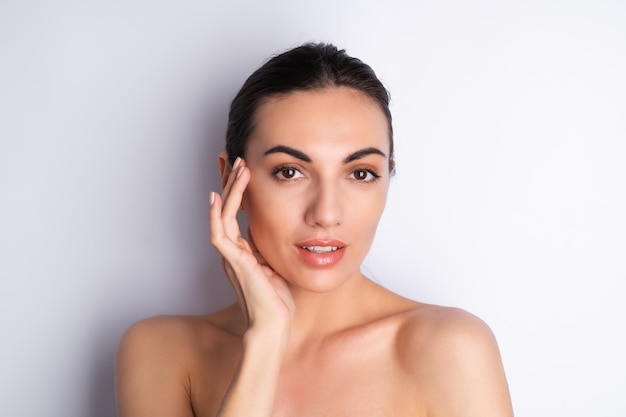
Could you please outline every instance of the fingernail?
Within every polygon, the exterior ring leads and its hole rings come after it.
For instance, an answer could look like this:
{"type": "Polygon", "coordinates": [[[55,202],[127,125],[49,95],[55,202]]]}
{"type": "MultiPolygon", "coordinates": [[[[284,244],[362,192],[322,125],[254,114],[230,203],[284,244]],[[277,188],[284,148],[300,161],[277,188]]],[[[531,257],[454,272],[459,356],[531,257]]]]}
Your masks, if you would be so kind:
{"type": "Polygon", "coordinates": [[[239,165],[241,161],[241,158],[239,157],[238,156],[234,162],[233,167],[233,169],[236,169],[239,165]]]}
{"type": "Polygon", "coordinates": [[[210,195],[210,205],[212,206],[214,204],[215,198],[215,192],[211,192],[210,195]]]}
{"type": "Polygon", "coordinates": [[[236,175],[236,179],[240,178],[243,173],[244,170],[242,166],[241,168],[239,168],[237,173],[236,175]]]}

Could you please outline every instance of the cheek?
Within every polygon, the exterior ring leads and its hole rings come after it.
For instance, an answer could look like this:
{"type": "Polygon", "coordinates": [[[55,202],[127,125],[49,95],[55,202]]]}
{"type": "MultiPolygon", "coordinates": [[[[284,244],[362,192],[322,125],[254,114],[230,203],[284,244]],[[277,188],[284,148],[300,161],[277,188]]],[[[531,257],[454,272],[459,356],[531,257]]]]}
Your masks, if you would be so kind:
{"type": "Polygon", "coordinates": [[[381,192],[359,200],[355,199],[354,204],[350,204],[350,208],[346,213],[345,217],[350,219],[350,225],[355,237],[360,241],[361,250],[367,253],[371,247],[375,237],[378,225],[385,207],[386,199],[386,191],[381,192]]]}
{"type": "Polygon", "coordinates": [[[282,201],[276,193],[271,191],[271,187],[261,186],[262,184],[251,182],[248,187],[244,195],[243,202],[243,206],[248,220],[248,224],[256,245],[261,253],[272,244],[282,240],[279,235],[283,231],[287,228],[290,223],[289,219],[293,216],[294,211],[292,205],[288,202],[282,201]]]}
{"type": "Polygon", "coordinates": [[[357,222],[363,222],[369,224],[373,223],[377,224],[385,208],[387,196],[387,188],[384,188],[372,193],[353,193],[346,199],[349,201],[345,214],[346,218],[350,218],[351,222],[358,218],[357,222]]]}

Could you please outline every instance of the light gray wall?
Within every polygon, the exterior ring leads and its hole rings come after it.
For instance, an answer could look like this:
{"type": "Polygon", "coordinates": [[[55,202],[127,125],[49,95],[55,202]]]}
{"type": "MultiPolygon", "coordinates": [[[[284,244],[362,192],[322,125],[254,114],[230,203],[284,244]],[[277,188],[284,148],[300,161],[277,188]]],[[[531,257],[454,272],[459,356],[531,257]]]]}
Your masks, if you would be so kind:
{"type": "Polygon", "coordinates": [[[112,356],[121,333],[133,321],[156,314],[198,314],[216,309],[234,300],[208,240],[208,195],[219,186],[215,158],[222,147],[228,103],[246,76],[270,54],[308,40],[332,41],[372,65],[392,92],[398,168],[375,246],[364,267],[377,281],[405,295],[423,301],[464,307],[492,325],[500,344],[517,416],[617,416],[626,408],[624,308],[626,181],[626,3],[615,1],[415,1],[344,1],[184,2],[143,0],[134,2],[4,1],[0,6],[0,416],[114,416],[112,356]]]}

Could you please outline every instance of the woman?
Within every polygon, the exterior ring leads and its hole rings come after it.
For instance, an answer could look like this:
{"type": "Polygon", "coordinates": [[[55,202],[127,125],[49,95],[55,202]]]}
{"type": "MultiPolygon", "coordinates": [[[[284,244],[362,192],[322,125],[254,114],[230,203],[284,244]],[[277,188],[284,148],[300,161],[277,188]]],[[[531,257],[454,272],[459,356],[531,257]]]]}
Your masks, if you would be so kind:
{"type": "Polygon", "coordinates": [[[129,329],[120,343],[117,361],[117,394],[121,417],[244,416],[465,416],[469,417],[512,416],[509,394],[496,342],[486,324],[464,311],[415,302],[392,293],[365,277],[359,268],[370,247],[384,206],[394,165],[391,119],[387,92],[370,67],[331,45],[307,44],[274,57],[251,75],[231,104],[226,149],[219,157],[223,186],[222,196],[212,192],[210,214],[212,243],[223,256],[224,268],[240,302],[222,311],[203,317],[160,317],[142,321],[129,329]],[[249,224],[247,239],[242,238],[235,215],[240,208],[246,212],[249,224]]]}

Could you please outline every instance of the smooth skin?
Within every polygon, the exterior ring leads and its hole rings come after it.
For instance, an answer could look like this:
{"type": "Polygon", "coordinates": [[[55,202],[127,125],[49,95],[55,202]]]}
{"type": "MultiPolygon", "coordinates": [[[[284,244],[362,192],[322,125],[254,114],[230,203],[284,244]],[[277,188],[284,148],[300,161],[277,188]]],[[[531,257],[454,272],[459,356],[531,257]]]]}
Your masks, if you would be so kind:
{"type": "Polygon", "coordinates": [[[238,303],[209,316],[152,318],[133,325],[121,339],[117,357],[116,387],[120,417],[213,417],[352,416],[509,417],[513,414],[507,385],[497,345],[491,331],[481,320],[462,310],[429,305],[409,300],[386,290],[363,275],[359,268],[371,245],[386,199],[390,179],[388,123],[378,105],[363,93],[346,88],[329,88],[268,99],[258,108],[255,128],[244,157],[230,166],[224,153],[219,158],[223,181],[222,196],[212,192],[210,214],[212,243],[223,256],[225,273],[236,291],[238,303]],[[312,240],[342,242],[343,257],[330,266],[314,266],[304,261],[299,243],[312,240]],[[242,205],[249,219],[248,239],[243,238],[235,215],[242,205]]]}

